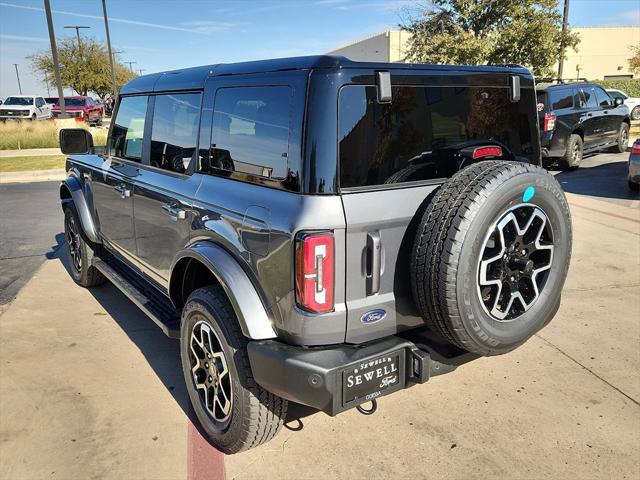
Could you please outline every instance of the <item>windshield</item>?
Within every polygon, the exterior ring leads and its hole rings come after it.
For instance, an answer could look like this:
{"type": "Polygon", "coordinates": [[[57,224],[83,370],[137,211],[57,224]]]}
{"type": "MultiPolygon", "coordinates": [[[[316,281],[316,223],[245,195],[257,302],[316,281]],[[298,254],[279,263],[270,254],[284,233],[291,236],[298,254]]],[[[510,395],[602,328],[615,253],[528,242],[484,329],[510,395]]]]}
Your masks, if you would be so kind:
{"type": "Polygon", "coordinates": [[[65,98],[65,106],[74,107],[82,107],[86,105],[86,100],[81,98],[65,98]]]}
{"type": "Polygon", "coordinates": [[[5,102],[4,104],[6,105],[23,106],[29,106],[33,105],[33,97],[8,97],[5,102]]]}

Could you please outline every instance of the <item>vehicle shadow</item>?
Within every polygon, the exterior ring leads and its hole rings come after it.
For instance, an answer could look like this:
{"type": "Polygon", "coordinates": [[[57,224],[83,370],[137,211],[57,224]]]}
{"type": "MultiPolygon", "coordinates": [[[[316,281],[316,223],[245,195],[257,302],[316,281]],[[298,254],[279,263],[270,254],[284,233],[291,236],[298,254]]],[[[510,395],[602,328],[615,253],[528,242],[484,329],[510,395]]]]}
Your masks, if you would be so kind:
{"type": "MultiPolygon", "coordinates": [[[[107,284],[87,289],[104,309],[107,314],[113,319],[144,356],[154,372],[170,393],[185,415],[200,432],[204,438],[206,438],[193,411],[185,385],[181,366],[179,341],[165,336],[162,332],[144,313],[113,285],[107,284]]],[[[287,416],[285,420],[285,428],[294,431],[302,430],[304,425],[302,419],[319,411],[302,405],[290,403],[287,416]]],[[[58,234],[55,238],[57,245],[47,254],[47,258],[59,260],[70,275],[70,267],[67,257],[65,240],[63,234],[58,234]]]]}
{"type": "Polygon", "coordinates": [[[630,200],[638,198],[638,194],[631,191],[627,186],[628,165],[626,161],[617,161],[591,166],[581,166],[579,169],[558,173],[555,177],[566,192],[597,197],[617,199],[626,199],[630,200]]]}

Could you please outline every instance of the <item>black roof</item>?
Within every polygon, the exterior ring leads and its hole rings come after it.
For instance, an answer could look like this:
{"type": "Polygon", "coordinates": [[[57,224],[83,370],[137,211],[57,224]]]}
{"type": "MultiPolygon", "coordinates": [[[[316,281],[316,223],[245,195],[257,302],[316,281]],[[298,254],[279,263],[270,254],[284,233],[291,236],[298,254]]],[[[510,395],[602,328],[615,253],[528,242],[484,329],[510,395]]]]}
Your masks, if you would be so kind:
{"type": "Polygon", "coordinates": [[[394,63],[368,62],[355,62],[343,56],[318,55],[254,61],[226,64],[217,64],[156,73],[137,77],[123,86],[120,92],[122,94],[175,90],[202,89],[208,76],[215,76],[272,72],[290,70],[305,70],[331,68],[356,68],[385,70],[396,69],[430,69],[448,71],[486,71],[515,72],[530,75],[527,69],[518,65],[478,66],[464,66],[394,63]]]}

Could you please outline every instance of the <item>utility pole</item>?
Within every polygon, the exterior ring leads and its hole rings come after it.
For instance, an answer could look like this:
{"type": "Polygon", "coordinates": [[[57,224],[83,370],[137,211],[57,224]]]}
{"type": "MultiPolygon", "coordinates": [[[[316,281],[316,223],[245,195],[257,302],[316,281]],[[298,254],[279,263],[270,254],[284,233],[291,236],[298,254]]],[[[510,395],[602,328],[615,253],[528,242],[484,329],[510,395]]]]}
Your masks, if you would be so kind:
{"type": "Polygon", "coordinates": [[[56,44],[54,30],[52,19],[50,4],[49,0],[44,0],[45,9],[47,21],[53,61],[54,66],[55,78],[58,92],[60,112],[60,118],[66,118],[66,112],[63,89],[62,86],[56,44]]]}
{"type": "Polygon", "coordinates": [[[117,89],[115,72],[114,65],[114,53],[112,52],[107,14],[106,5],[106,0],[102,0],[103,16],[104,16],[105,28],[107,44],[109,56],[111,72],[112,82],[112,93],[114,101],[117,95],[117,89]]]}
{"type": "Polygon", "coordinates": [[[20,79],[18,69],[18,64],[16,63],[14,63],[14,65],[16,73],[19,90],[19,93],[22,94],[20,79]]]}
{"type": "Polygon", "coordinates": [[[72,26],[64,26],[64,28],[74,29],[76,30],[79,52],[81,48],[81,43],[80,32],[79,34],[80,29],[88,29],[92,28],[88,26],[74,25],[72,26]]]}
{"type": "Polygon", "coordinates": [[[143,73],[146,69],[137,69],[138,72],[141,77],[143,73]]]}
{"type": "Polygon", "coordinates": [[[138,63],[134,61],[129,61],[127,62],[122,62],[128,64],[131,72],[133,72],[133,70],[132,65],[138,63]]]}
{"type": "Polygon", "coordinates": [[[563,22],[562,25],[562,35],[563,37],[561,41],[559,57],[558,62],[558,78],[562,79],[563,74],[564,52],[565,52],[564,37],[566,33],[568,20],[569,6],[569,0],[564,0],[563,22]]]}

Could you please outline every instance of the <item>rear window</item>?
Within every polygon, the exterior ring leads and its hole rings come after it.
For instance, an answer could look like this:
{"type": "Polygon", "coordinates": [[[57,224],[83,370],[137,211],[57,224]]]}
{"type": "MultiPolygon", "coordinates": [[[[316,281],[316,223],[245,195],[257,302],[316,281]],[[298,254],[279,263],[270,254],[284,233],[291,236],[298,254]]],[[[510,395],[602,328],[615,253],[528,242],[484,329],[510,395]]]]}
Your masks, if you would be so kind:
{"type": "Polygon", "coordinates": [[[484,87],[444,87],[398,86],[392,88],[393,100],[390,104],[377,103],[376,86],[346,86],[341,89],[339,99],[339,137],[340,183],[342,188],[364,187],[411,181],[420,181],[448,177],[459,169],[458,159],[451,152],[474,140],[491,140],[503,143],[515,154],[535,158],[532,139],[536,131],[530,119],[535,100],[533,90],[523,89],[520,102],[509,102],[507,89],[484,87]]]}

